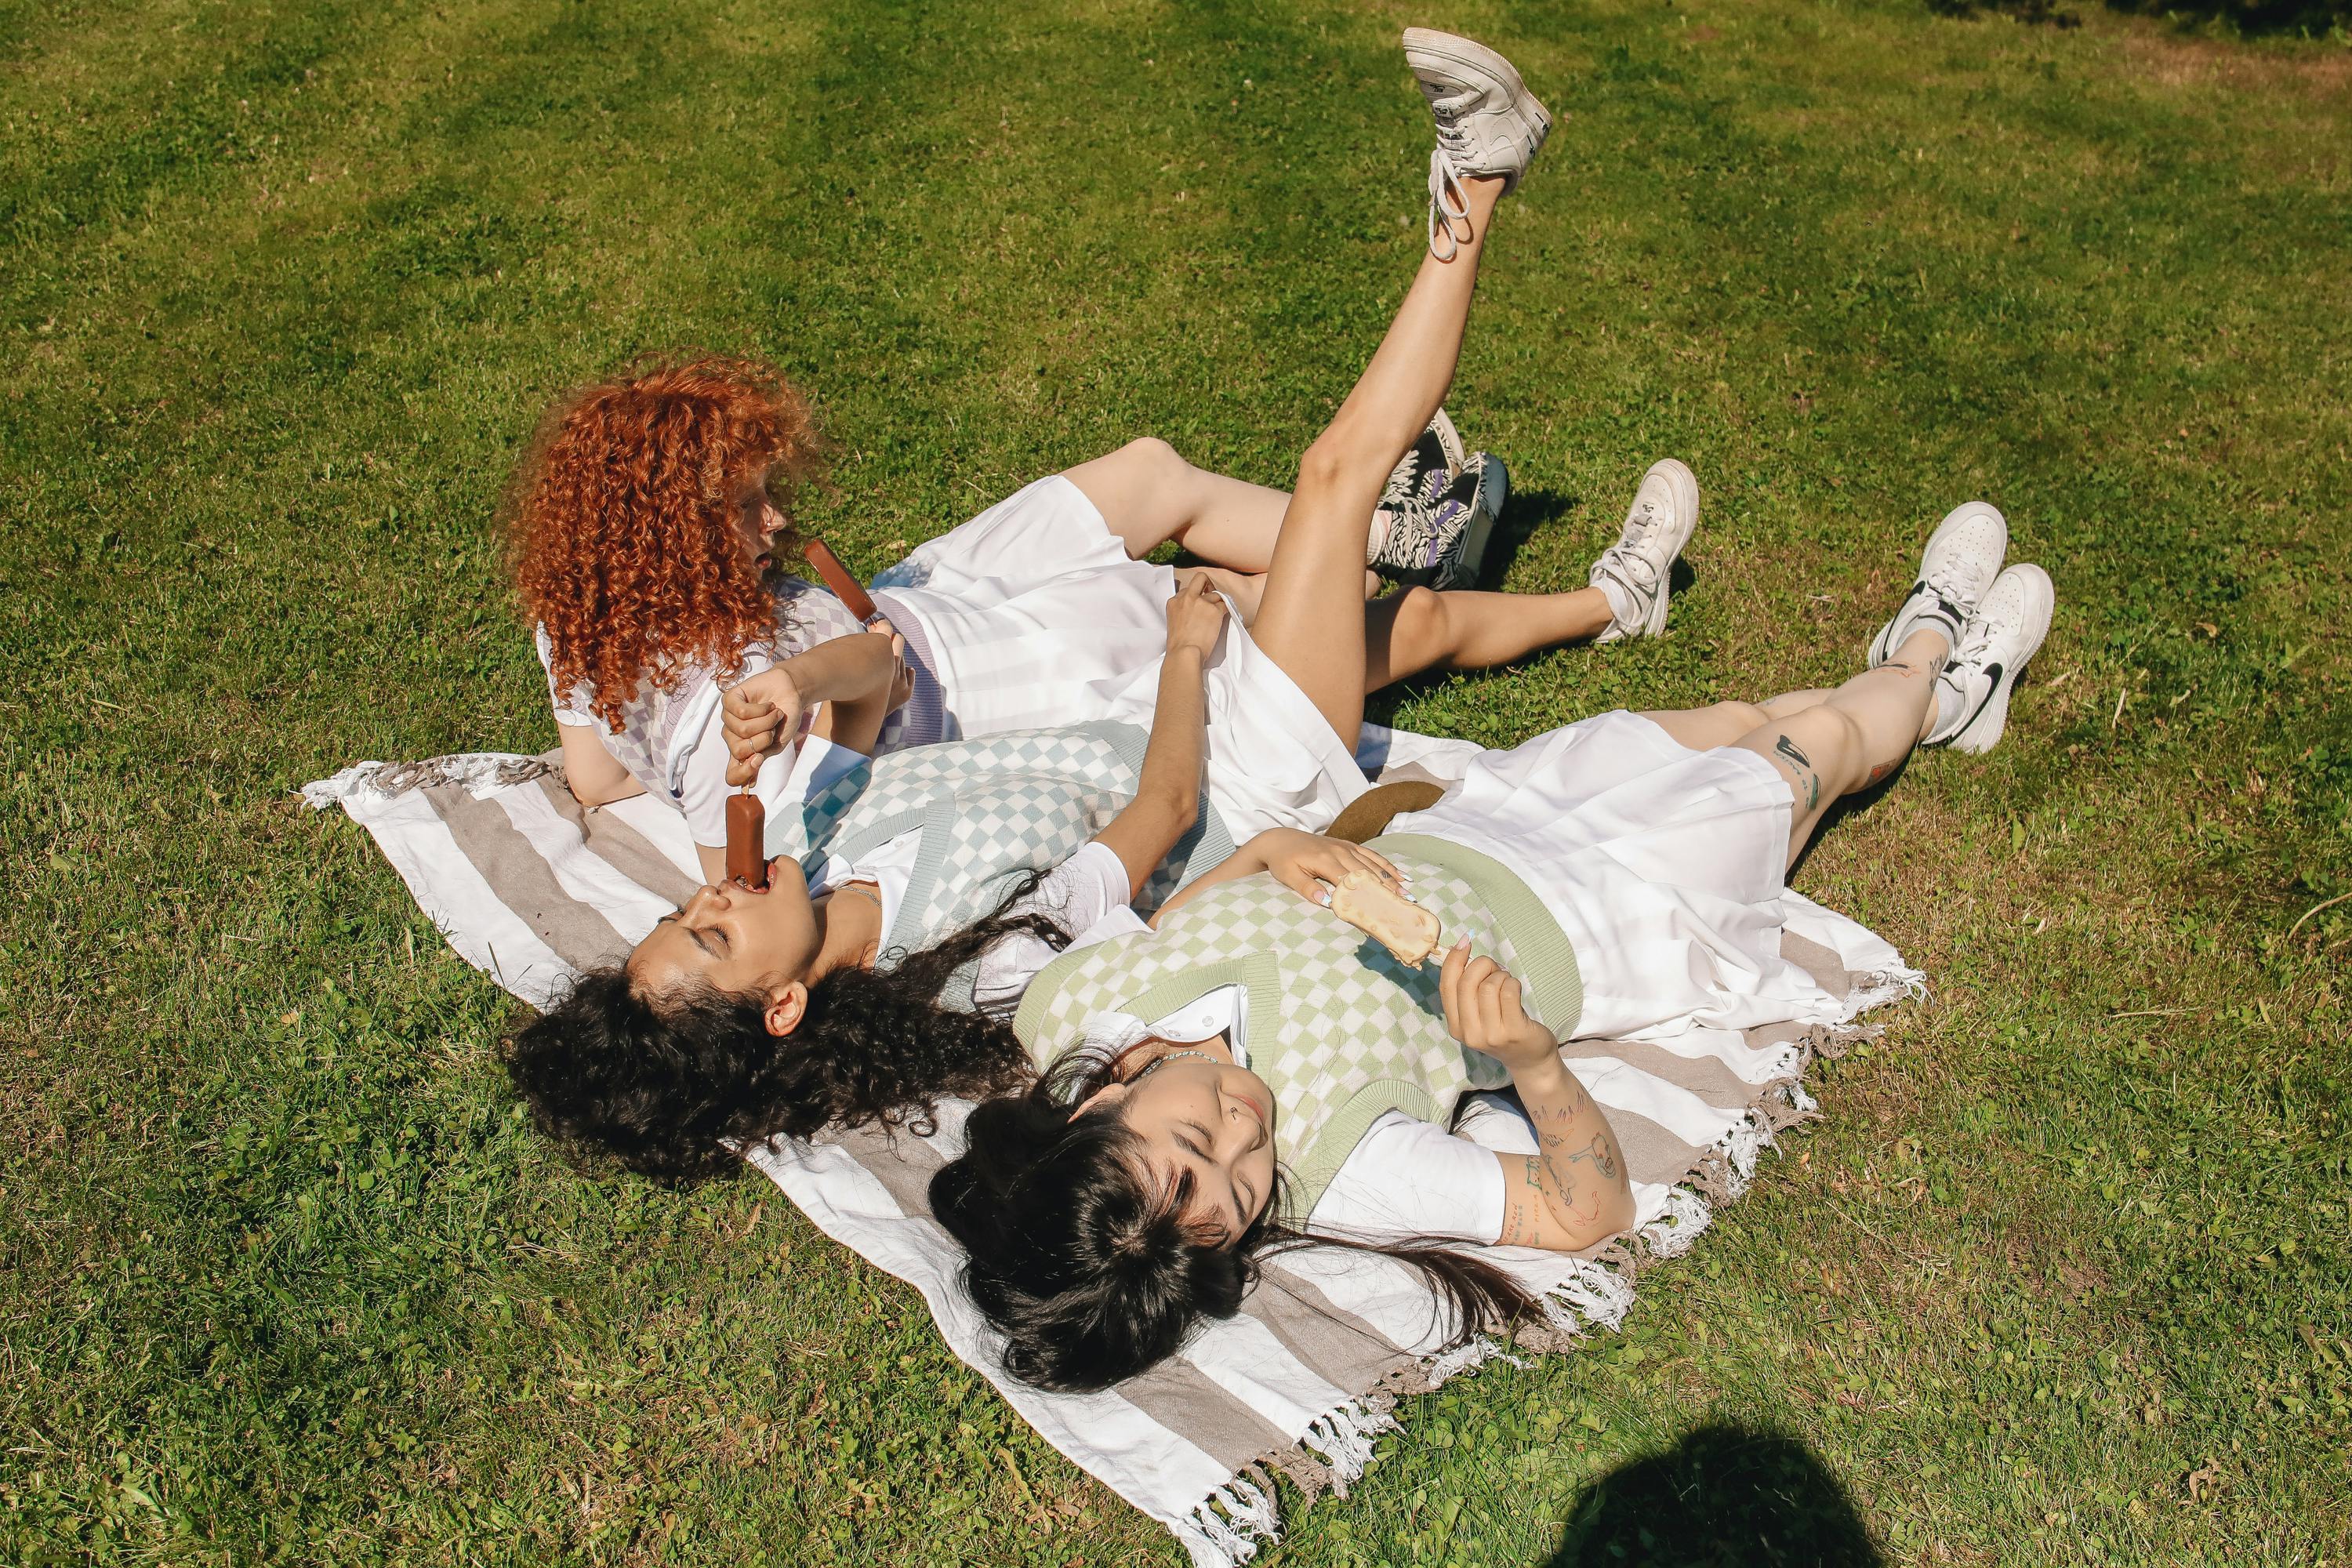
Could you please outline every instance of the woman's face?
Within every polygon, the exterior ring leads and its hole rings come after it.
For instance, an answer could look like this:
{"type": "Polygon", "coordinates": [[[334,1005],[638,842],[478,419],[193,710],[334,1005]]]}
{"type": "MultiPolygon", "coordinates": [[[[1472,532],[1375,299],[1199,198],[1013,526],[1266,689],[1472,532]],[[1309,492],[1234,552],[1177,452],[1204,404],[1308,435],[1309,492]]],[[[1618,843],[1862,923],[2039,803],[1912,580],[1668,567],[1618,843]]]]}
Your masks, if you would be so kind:
{"type": "Polygon", "coordinates": [[[1101,1101],[1115,1105],[1121,1121],[1140,1139],[1149,1176],[1164,1190],[1189,1173],[1192,1190],[1186,1216],[1230,1247],[1265,1213],[1275,1191],[1276,1157],[1271,1137],[1276,1115],[1273,1092],[1260,1077],[1240,1066],[1189,1056],[1169,1058],[1127,1084],[1105,1090],[1101,1101]]]}
{"type": "Polygon", "coordinates": [[[656,994],[697,984],[735,995],[755,994],[769,1002],[771,1032],[784,1034],[797,1022],[810,973],[822,945],[822,933],[801,866],[788,856],[769,862],[767,889],[756,892],[739,883],[702,887],[678,913],[666,918],[635,949],[625,965],[636,990],[656,994]],[[779,999],[789,1002],[790,1023],[777,1028],[779,999]]]}
{"type": "Polygon", "coordinates": [[[774,539],[788,526],[788,521],[771,497],[766,487],[770,470],[762,468],[751,477],[748,488],[736,502],[735,525],[746,563],[756,571],[765,572],[777,565],[772,554],[774,539]]]}

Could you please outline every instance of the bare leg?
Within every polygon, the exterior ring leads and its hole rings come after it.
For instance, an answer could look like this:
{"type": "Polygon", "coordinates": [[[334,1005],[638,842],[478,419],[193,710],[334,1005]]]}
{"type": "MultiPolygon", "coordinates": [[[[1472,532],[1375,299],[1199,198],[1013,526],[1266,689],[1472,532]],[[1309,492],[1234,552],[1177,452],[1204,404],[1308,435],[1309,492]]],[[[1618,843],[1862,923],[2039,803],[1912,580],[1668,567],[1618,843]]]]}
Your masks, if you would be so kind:
{"type": "Polygon", "coordinates": [[[1808,842],[1830,805],[1840,796],[1869,787],[1894,771],[1933,726],[1937,716],[1936,678],[1951,654],[1950,645],[1941,630],[1925,626],[1906,639],[1888,663],[1843,683],[1819,703],[1764,723],[1730,743],[1763,755],[1790,783],[1794,807],[1788,858],[1791,863],[1808,842]]]}
{"type": "Polygon", "coordinates": [[[1758,703],[1731,700],[1696,710],[1645,711],[1640,715],[1654,721],[1681,745],[1698,752],[1734,744],[1756,730],[1822,704],[1833,695],[1832,689],[1809,689],[1782,694],[1758,703]]]}
{"type": "Polygon", "coordinates": [[[1390,471],[1433,416],[1453,380],[1475,288],[1477,266],[1503,182],[1483,178],[1464,184],[1473,237],[1444,261],[1424,252],[1417,276],[1374,357],[1328,426],[1301,458],[1298,484],[1282,523],[1253,637],[1308,696],[1342,740],[1352,746],[1360,730],[1367,668],[1366,621],[1359,587],[1374,510],[1390,471]]]}
{"type": "Polygon", "coordinates": [[[1523,595],[1413,588],[1366,605],[1366,693],[1429,669],[1477,669],[1509,663],[1538,648],[1595,637],[1611,623],[1612,611],[1601,590],[1588,587],[1553,595],[1523,595]]]}
{"type": "Polygon", "coordinates": [[[1291,497],[1286,492],[1195,468],[1164,440],[1147,437],[1064,473],[1094,503],[1131,559],[1141,559],[1161,544],[1175,542],[1203,560],[1243,573],[1263,573],[1271,563],[1276,538],[1291,497]]]}

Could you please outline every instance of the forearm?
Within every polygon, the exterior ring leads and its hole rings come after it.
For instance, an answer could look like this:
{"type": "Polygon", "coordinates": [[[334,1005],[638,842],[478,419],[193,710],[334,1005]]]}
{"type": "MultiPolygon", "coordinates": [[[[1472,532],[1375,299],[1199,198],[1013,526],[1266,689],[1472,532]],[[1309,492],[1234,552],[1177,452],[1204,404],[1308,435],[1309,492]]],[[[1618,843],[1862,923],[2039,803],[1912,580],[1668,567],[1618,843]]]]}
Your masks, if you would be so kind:
{"type": "Polygon", "coordinates": [[[780,668],[788,673],[806,709],[824,702],[854,702],[887,692],[898,666],[887,632],[872,632],[838,637],[783,661],[780,668]]]}
{"type": "Polygon", "coordinates": [[[868,755],[874,753],[882,728],[894,710],[889,690],[851,700],[835,699],[825,707],[813,731],[834,744],[868,755]]]}
{"type": "Polygon", "coordinates": [[[1555,1055],[1545,1060],[1515,1068],[1513,1080],[1538,1135],[1539,1153],[1521,1160],[1520,1188],[1539,1200],[1549,1225],[1528,1223],[1538,1218],[1513,1203],[1503,1240],[1576,1251],[1623,1232],[1633,1223],[1634,1208],[1621,1149],[1600,1107],[1555,1055]]]}
{"type": "Polygon", "coordinates": [[[1202,757],[1205,711],[1202,656],[1194,649],[1181,647],[1164,658],[1157,694],[1154,719],[1134,798],[1097,838],[1120,856],[1137,893],[1196,819],[1202,757]]]}
{"type": "Polygon", "coordinates": [[[1160,905],[1149,923],[1156,930],[1166,917],[1211,887],[1267,870],[1267,860],[1254,847],[1256,841],[1253,838],[1223,862],[1202,873],[1160,905]]]}
{"type": "Polygon", "coordinates": [[[1197,805],[1204,751],[1205,706],[1203,658],[1199,652],[1186,647],[1165,656],[1158,686],[1154,719],[1139,777],[1137,799],[1150,798],[1164,806],[1180,807],[1187,816],[1182,828],[1189,828],[1197,805]]]}

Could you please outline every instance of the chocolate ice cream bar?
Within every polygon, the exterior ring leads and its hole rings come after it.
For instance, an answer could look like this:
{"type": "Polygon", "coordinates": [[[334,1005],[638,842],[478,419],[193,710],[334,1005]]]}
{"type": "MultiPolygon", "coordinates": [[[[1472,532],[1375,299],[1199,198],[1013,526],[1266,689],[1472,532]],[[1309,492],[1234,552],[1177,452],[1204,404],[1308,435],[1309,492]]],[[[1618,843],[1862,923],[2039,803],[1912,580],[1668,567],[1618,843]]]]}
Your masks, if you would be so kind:
{"type": "Polygon", "coordinates": [[[764,848],[765,807],[756,795],[739,792],[727,797],[725,812],[726,847],[726,869],[729,880],[739,881],[757,891],[765,889],[767,883],[767,865],[764,848]]]}

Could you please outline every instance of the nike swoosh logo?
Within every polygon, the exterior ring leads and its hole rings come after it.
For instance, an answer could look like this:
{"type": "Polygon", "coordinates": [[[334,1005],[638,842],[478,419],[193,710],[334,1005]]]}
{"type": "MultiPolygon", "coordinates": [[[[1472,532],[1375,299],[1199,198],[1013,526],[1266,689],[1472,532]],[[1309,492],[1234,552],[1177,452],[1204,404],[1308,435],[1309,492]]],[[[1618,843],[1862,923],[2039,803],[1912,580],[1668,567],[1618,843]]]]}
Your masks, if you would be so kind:
{"type": "Polygon", "coordinates": [[[1975,722],[1998,691],[2005,666],[1997,661],[1984,667],[1990,679],[1986,694],[1953,733],[1956,737],[1963,733],[1975,722]]]}

